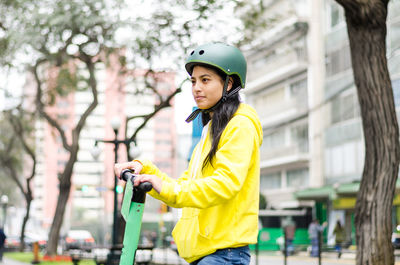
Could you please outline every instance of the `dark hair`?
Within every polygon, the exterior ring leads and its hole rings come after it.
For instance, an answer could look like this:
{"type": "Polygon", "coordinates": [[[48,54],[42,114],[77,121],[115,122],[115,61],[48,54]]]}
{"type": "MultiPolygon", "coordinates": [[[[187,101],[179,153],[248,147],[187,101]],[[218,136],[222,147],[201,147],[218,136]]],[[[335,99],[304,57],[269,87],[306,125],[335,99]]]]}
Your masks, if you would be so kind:
{"type": "MultiPolygon", "coordinates": [[[[240,100],[239,93],[238,93],[227,98],[225,102],[221,102],[213,111],[213,116],[211,118],[209,113],[202,113],[202,122],[204,126],[212,119],[211,128],[211,133],[212,141],[211,148],[204,161],[202,167],[203,169],[209,162],[213,167],[212,162],[217,150],[220,138],[226,126],[237,110],[240,104],[240,100]]],[[[210,69],[215,71],[221,78],[224,83],[227,75],[219,69],[207,65],[206,67],[210,69]]],[[[240,84],[240,80],[233,75],[233,84],[232,89],[236,88],[240,84]]]]}

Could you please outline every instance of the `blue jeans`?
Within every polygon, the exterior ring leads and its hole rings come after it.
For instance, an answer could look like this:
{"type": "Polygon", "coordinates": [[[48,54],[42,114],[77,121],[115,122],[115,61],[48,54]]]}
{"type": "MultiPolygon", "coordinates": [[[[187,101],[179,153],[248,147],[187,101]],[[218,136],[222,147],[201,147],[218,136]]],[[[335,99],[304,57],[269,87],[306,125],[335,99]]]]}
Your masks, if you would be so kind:
{"type": "Polygon", "coordinates": [[[248,246],[244,246],[242,247],[221,249],[200,259],[189,264],[191,265],[246,265],[250,264],[250,250],[248,246]]]}
{"type": "Polygon", "coordinates": [[[311,251],[311,256],[314,257],[318,257],[319,251],[319,245],[318,238],[312,238],[311,241],[312,246],[311,251]]]}

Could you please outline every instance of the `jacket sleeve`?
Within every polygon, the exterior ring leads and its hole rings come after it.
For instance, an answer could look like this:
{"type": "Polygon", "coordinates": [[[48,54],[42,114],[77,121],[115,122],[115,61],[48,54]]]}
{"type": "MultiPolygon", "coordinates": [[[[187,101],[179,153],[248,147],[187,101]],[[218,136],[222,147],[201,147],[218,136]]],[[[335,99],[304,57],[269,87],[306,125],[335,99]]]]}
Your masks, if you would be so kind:
{"type": "MultiPolygon", "coordinates": [[[[143,170],[142,168],[141,174],[155,175],[161,179],[163,180],[163,186],[167,184],[168,183],[176,183],[178,184],[183,181],[187,181],[190,178],[189,173],[189,169],[191,168],[191,164],[192,158],[189,163],[189,165],[188,169],[184,171],[178,179],[174,179],[170,177],[165,173],[164,173],[155,165],[150,161],[148,160],[140,161],[143,165],[143,170]]],[[[148,194],[155,198],[164,202],[170,206],[175,207],[164,200],[166,199],[163,197],[153,189],[148,193],[148,194]]],[[[197,147],[199,146],[197,145],[193,152],[194,154],[195,152],[197,147]]]]}
{"type": "Polygon", "coordinates": [[[228,124],[221,137],[213,165],[213,169],[209,175],[194,179],[190,178],[183,179],[179,182],[164,182],[162,188],[160,195],[167,204],[178,208],[185,207],[206,208],[221,204],[234,197],[240,190],[248,174],[248,171],[251,164],[254,148],[258,147],[260,141],[256,129],[251,120],[243,116],[235,116],[228,124]]]}

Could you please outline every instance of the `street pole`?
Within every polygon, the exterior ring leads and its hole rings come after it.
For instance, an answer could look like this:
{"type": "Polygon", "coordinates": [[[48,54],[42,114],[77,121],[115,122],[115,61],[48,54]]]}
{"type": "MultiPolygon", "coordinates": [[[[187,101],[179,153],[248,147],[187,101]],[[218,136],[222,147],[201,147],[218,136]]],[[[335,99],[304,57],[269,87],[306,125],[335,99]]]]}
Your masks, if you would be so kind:
{"type": "MultiPolygon", "coordinates": [[[[108,264],[117,264],[117,263],[113,262],[117,260],[119,265],[120,254],[116,253],[118,246],[117,247],[118,235],[118,205],[117,184],[117,177],[114,172],[114,199],[113,220],[113,228],[112,241],[112,245],[110,261],[108,264]]],[[[118,149],[119,145],[118,136],[118,129],[114,129],[115,138],[114,141],[114,163],[118,163],[118,149]]]]}
{"type": "Polygon", "coordinates": [[[7,208],[8,200],[8,196],[6,195],[2,195],[0,201],[1,204],[3,209],[3,217],[2,224],[1,228],[5,229],[6,220],[7,208]]]}
{"type": "Polygon", "coordinates": [[[288,248],[287,243],[287,234],[286,227],[284,227],[284,265],[287,265],[287,257],[288,253],[287,246],[288,248]]]}
{"type": "Polygon", "coordinates": [[[322,249],[321,251],[322,245],[322,231],[318,230],[318,264],[321,265],[321,253],[322,249]]]}
{"type": "Polygon", "coordinates": [[[5,229],[6,217],[6,204],[4,204],[2,205],[3,211],[3,219],[2,226],[0,226],[4,229],[5,229]]]}
{"type": "MultiPolygon", "coordinates": [[[[119,232],[118,207],[118,194],[117,190],[118,184],[118,177],[113,172],[114,178],[114,185],[113,190],[114,194],[114,200],[112,234],[112,243],[110,251],[107,257],[107,265],[118,265],[120,260],[122,245],[118,246],[119,232]]],[[[128,139],[118,140],[118,133],[121,123],[118,117],[116,117],[111,120],[111,126],[114,132],[114,136],[115,136],[113,140],[95,140],[95,147],[92,151],[92,155],[96,160],[100,154],[100,150],[98,150],[97,145],[98,142],[106,143],[114,145],[114,163],[118,163],[118,150],[120,144],[125,144],[127,148],[131,142],[135,142],[135,140],[128,139]]]]}

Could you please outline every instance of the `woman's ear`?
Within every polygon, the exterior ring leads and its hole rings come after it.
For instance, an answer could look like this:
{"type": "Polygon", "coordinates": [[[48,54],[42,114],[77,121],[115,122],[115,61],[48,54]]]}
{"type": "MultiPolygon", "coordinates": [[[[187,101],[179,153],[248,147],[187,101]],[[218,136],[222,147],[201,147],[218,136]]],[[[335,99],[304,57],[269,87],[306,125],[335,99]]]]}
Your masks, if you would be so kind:
{"type": "Polygon", "coordinates": [[[228,84],[227,91],[230,91],[232,89],[233,83],[233,79],[234,78],[230,77],[229,78],[228,84]]]}

